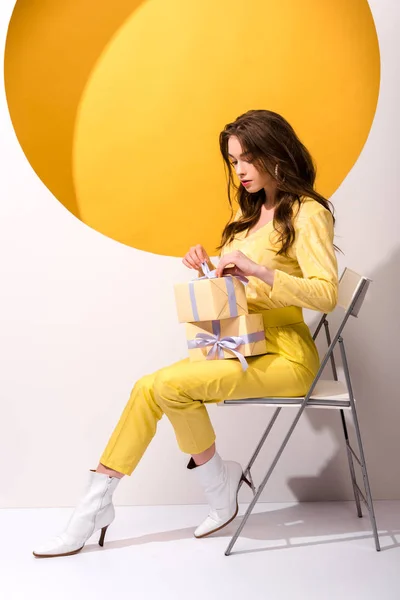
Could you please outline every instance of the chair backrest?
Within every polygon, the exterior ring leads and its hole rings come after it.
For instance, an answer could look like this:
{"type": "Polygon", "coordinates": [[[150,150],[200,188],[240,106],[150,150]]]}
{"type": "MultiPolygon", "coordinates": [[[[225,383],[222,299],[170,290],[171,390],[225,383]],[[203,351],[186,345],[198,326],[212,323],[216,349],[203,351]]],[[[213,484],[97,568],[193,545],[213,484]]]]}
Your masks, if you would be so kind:
{"type": "MultiPolygon", "coordinates": [[[[337,380],[337,371],[333,352],[335,347],[350,316],[357,317],[364,300],[368,288],[372,280],[364,276],[360,275],[354,271],[346,267],[342,273],[339,281],[338,300],[337,305],[344,309],[345,313],[332,340],[326,314],[323,315],[313,335],[314,341],[325,322],[326,328],[325,330],[327,339],[328,347],[324,357],[320,362],[320,367],[312,384],[308,393],[310,394],[314,388],[328,361],[330,359],[334,379],[337,380]]],[[[341,350],[344,355],[344,346],[342,338],[341,350]]]]}
{"type": "Polygon", "coordinates": [[[346,267],[341,276],[339,282],[338,303],[346,312],[350,309],[350,315],[357,317],[364,300],[368,287],[372,280],[364,276],[360,275],[354,271],[346,267]]]}

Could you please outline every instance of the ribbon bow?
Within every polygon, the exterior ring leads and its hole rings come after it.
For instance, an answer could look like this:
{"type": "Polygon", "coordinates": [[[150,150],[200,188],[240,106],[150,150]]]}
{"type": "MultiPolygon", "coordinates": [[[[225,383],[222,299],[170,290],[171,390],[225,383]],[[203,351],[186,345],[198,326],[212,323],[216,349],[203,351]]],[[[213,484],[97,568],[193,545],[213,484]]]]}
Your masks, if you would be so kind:
{"type": "Polygon", "coordinates": [[[228,336],[221,338],[217,335],[201,333],[198,333],[194,341],[195,343],[195,347],[204,347],[211,346],[211,348],[208,352],[206,358],[208,360],[214,359],[215,355],[220,359],[224,358],[223,350],[226,350],[234,354],[240,361],[244,372],[248,367],[248,363],[244,357],[236,348],[245,343],[243,338],[236,336],[228,336]]]}
{"type": "Polygon", "coordinates": [[[248,364],[242,353],[237,350],[238,347],[247,343],[263,340],[265,335],[264,331],[260,331],[240,336],[226,336],[220,339],[220,322],[217,320],[213,320],[212,323],[214,334],[208,333],[197,333],[194,339],[187,342],[189,349],[211,346],[211,348],[208,352],[206,358],[207,360],[214,359],[217,354],[218,359],[223,359],[224,357],[223,351],[224,349],[233,354],[238,358],[244,371],[248,369],[248,364]]]}

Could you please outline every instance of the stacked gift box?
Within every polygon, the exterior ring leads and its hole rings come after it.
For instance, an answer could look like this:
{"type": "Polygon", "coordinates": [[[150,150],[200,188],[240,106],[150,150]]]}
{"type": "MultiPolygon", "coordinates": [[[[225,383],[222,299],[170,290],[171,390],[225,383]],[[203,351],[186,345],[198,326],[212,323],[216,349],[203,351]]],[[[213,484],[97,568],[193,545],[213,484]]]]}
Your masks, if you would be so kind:
{"type": "Polygon", "coordinates": [[[204,275],[185,283],[175,284],[174,289],[179,323],[185,323],[189,359],[193,361],[236,358],[240,360],[243,369],[247,370],[247,360],[243,357],[263,354],[267,352],[262,314],[248,312],[246,293],[247,278],[229,275],[215,276],[215,270],[211,271],[206,263],[202,263],[202,268],[204,275]]]}

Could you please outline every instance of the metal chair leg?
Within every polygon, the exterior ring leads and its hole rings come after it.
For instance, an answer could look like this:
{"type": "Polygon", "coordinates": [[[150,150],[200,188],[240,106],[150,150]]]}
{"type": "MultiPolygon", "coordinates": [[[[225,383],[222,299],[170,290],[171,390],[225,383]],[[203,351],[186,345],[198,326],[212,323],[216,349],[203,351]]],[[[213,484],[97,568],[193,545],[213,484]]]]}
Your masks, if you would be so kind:
{"type": "Polygon", "coordinates": [[[356,483],[356,477],[352,453],[350,448],[348,432],[346,423],[345,418],[344,411],[340,409],[341,418],[344,434],[346,446],[346,449],[351,478],[357,511],[357,515],[361,518],[363,516],[361,506],[360,499],[357,488],[356,483]]]}
{"type": "MultiPolygon", "coordinates": [[[[360,500],[356,484],[356,477],[352,453],[350,448],[348,432],[345,417],[344,411],[340,410],[342,424],[346,445],[346,449],[351,478],[356,505],[357,513],[358,517],[363,517],[362,512],[360,500]]],[[[335,358],[332,351],[331,358],[331,365],[333,377],[335,381],[338,381],[338,377],[337,372],[335,358]]],[[[322,321],[325,327],[325,329],[328,347],[331,343],[330,329],[329,331],[329,324],[326,318],[322,321]]]]}
{"type": "MultiPolygon", "coordinates": [[[[287,443],[291,436],[294,429],[302,414],[306,404],[306,399],[302,404],[286,436],[273,461],[265,477],[260,485],[241,522],[238,528],[234,534],[225,552],[225,556],[229,556],[233,547],[243,528],[254,507],[278,461],[287,443]]],[[[271,422],[270,424],[272,428],[271,422]]]]}
{"type": "Polygon", "coordinates": [[[350,377],[347,359],[343,341],[343,339],[340,335],[339,341],[346,382],[348,387],[351,409],[356,435],[358,447],[360,455],[360,464],[362,471],[364,486],[366,494],[366,498],[365,499],[360,489],[356,483],[358,493],[365,502],[368,509],[375,541],[376,550],[380,552],[380,546],[375,515],[366,464],[364,452],[358,420],[358,419],[350,377]]]}
{"type": "MultiPolygon", "coordinates": [[[[252,485],[252,490],[255,496],[256,492],[255,488],[251,473],[251,469],[267,438],[281,410],[281,406],[275,410],[273,415],[266,429],[255,450],[246,467],[243,472],[245,477],[246,476],[249,478],[252,485]]],[[[239,490],[243,483],[242,479],[239,484],[239,490]]]]}
{"type": "Polygon", "coordinates": [[[361,434],[359,426],[358,419],[353,399],[352,413],[357,439],[360,455],[360,464],[362,471],[364,486],[366,493],[366,504],[368,509],[374,536],[376,549],[378,551],[380,551],[380,546],[375,515],[369,481],[366,465],[364,452],[361,438],[361,434]]]}

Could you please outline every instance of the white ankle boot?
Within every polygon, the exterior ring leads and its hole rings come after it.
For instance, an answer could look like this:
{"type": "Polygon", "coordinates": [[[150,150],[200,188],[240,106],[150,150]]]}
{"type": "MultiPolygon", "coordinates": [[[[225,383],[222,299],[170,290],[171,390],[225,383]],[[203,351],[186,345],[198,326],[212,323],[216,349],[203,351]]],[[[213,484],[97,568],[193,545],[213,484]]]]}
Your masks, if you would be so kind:
{"type": "Polygon", "coordinates": [[[196,466],[192,458],[186,468],[190,469],[194,468],[194,473],[203,489],[210,508],[208,516],[197,528],[194,533],[195,538],[201,538],[221,529],[236,517],[238,510],[238,503],[237,499],[239,482],[243,479],[251,488],[251,483],[244,477],[242,468],[239,463],[232,461],[223,461],[216,451],[214,456],[207,462],[200,466],[196,466]]]}
{"type": "Polygon", "coordinates": [[[105,534],[108,527],[115,518],[115,511],[112,502],[112,496],[121,478],[107,476],[109,475],[100,473],[90,469],[85,492],[70,518],[66,528],[63,533],[54,537],[47,542],[37,547],[32,553],[37,557],[55,557],[75,554],[81,550],[86,542],[96,530],[101,529],[99,545],[103,546],[105,534]]]}

